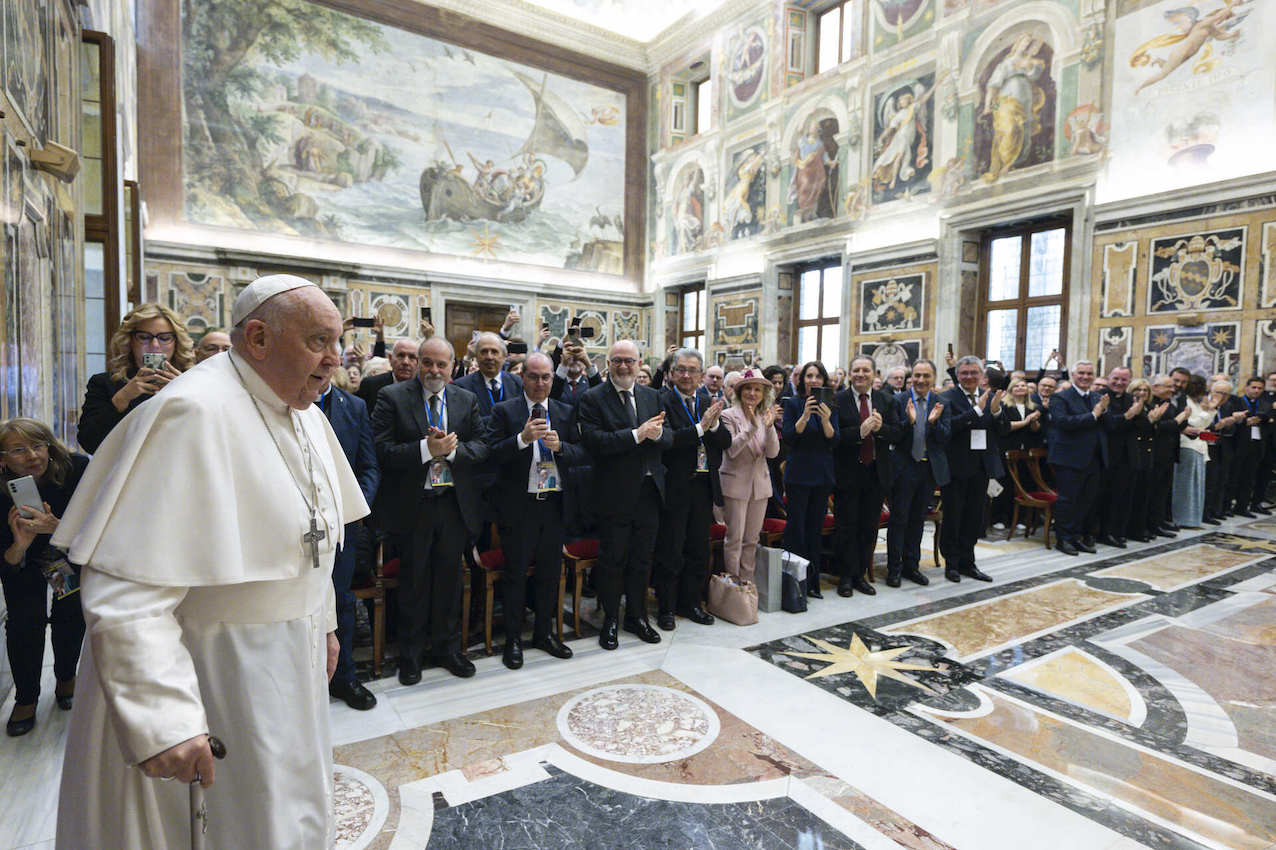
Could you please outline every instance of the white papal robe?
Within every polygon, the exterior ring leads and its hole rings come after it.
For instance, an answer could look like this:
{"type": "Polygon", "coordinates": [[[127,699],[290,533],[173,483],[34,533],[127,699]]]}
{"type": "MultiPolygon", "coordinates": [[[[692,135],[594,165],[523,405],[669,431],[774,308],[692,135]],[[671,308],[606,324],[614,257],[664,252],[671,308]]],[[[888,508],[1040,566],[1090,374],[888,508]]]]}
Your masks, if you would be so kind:
{"type": "Polygon", "coordinates": [[[344,526],[369,511],[330,424],[317,408],[293,412],[236,354],[221,354],[185,373],[117,426],[97,452],[53,540],[83,567],[81,594],[88,628],[63,770],[56,843],[58,848],[185,848],[189,846],[189,790],[184,784],[147,778],[135,765],[182,741],[208,731],[225,740],[229,756],[216,764],[216,782],[207,792],[209,848],[318,848],[331,844],[331,757],[326,670],[326,634],[336,628],[331,569],[344,526]],[[318,570],[301,538],[309,526],[309,513],[293,480],[311,489],[302,445],[312,451],[318,526],[325,530],[318,570]],[[273,443],[251,400],[255,397],[279,444],[273,443]]]}

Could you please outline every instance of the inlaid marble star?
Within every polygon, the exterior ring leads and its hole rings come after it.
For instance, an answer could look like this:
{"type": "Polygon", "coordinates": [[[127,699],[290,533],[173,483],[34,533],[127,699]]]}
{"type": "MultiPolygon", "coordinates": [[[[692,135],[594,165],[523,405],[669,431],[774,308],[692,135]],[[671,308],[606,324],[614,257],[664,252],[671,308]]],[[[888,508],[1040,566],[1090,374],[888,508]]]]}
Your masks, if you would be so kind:
{"type": "Polygon", "coordinates": [[[1244,551],[1254,550],[1258,550],[1270,552],[1276,552],[1276,541],[1262,540],[1232,535],[1221,535],[1216,541],[1234,546],[1244,551]]]}
{"type": "Polygon", "coordinates": [[[937,668],[893,660],[912,647],[905,646],[871,652],[857,633],[853,633],[849,647],[844,649],[826,641],[803,635],[805,639],[825,651],[821,653],[807,653],[786,651],[782,654],[815,661],[827,662],[828,666],[804,678],[809,679],[852,673],[859,679],[871,697],[876,700],[876,691],[879,677],[889,678],[933,694],[933,690],[900,672],[904,670],[921,670],[940,672],[937,668]]]}

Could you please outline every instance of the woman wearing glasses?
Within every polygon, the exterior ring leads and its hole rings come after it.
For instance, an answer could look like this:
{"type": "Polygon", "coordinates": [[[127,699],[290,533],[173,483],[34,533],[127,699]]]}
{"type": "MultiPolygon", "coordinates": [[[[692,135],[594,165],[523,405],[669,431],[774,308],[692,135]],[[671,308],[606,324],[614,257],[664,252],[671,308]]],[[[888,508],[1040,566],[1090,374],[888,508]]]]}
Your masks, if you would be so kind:
{"type": "Polygon", "coordinates": [[[87,452],[95,452],[112,429],[133,409],[148,399],[195,363],[193,342],[177,315],[163,305],[152,303],[139,306],[125,317],[111,339],[108,351],[107,371],[92,376],[88,382],[77,434],[79,445],[87,452]],[[146,366],[147,355],[163,357],[163,365],[156,368],[146,366]]]}
{"type": "Polygon", "coordinates": [[[5,730],[12,737],[28,734],[34,726],[44,653],[46,621],[52,626],[56,701],[60,709],[71,709],[76,673],[85,628],[78,593],[54,599],[51,609],[47,606],[48,584],[41,567],[63,556],[48,543],[88,463],[87,456],[70,453],[43,422],[20,418],[0,423],[0,477],[7,481],[29,475],[35,479],[44,510],[24,518],[15,506],[8,509],[7,522],[0,526],[0,578],[7,610],[6,637],[8,656],[15,683],[15,704],[5,730]]]}

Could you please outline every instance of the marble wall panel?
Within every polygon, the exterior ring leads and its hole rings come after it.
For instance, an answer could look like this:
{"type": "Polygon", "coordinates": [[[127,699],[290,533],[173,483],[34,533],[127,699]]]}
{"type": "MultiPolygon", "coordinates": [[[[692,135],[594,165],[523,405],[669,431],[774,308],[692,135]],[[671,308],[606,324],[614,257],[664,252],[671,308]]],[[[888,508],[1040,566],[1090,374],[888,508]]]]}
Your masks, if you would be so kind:
{"type": "Polygon", "coordinates": [[[1236,309],[1242,306],[1245,265],[1245,228],[1237,228],[1152,240],[1150,247],[1147,313],[1165,313],[1236,309]]]}
{"type": "Polygon", "coordinates": [[[1240,361],[1240,325],[1236,321],[1187,327],[1176,325],[1152,325],[1145,328],[1143,371],[1144,376],[1166,373],[1179,365],[1206,376],[1218,373],[1228,374],[1234,380],[1238,377],[1240,361]]]}
{"type": "Polygon", "coordinates": [[[1103,249],[1103,270],[1100,313],[1101,317],[1124,316],[1131,316],[1134,310],[1135,284],[1137,270],[1138,244],[1134,241],[1107,244],[1103,249]]]}

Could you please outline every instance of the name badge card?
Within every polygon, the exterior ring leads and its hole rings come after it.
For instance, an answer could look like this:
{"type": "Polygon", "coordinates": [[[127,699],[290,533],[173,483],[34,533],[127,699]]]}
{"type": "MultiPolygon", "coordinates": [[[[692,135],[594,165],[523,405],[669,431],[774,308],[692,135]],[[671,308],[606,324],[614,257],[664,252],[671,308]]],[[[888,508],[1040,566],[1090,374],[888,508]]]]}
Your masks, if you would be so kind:
{"type": "Polygon", "coordinates": [[[428,483],[431,488],[450,487],[454,485],[453,479],[449,463],[444,460],[435,460],[430,463],[428,470],[428,483]]]}
{"type": "Polygon", "coordinates": [[[708,472],[709,470],[706,450],[704,445],[701,442],[697,447],[697,459],[696,472],[708,472]]]}
{"type": "Polygon", "coordinates": [[[1262,440],[1261,430],[1260,426],[1255,425],[1250,427],[1250,438],[1253,440],[1262,440]]]}
{"type": "Polygon", "coordinates": [[[561,492],[561,482],[555,461],[538,461],[536,467],[536,493],[561,492]]]}
{"type": "Polygon", "coordinates": [[[987,431],[983,429],[972,429],[970,432],[970,450],[987,450],[987,431]]]}

